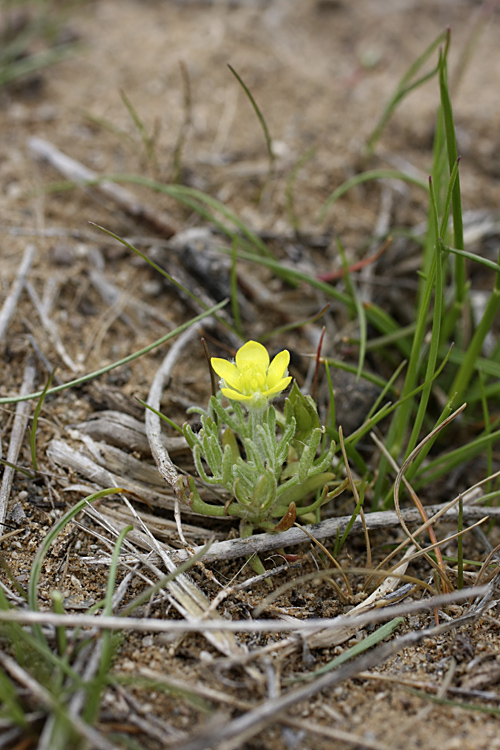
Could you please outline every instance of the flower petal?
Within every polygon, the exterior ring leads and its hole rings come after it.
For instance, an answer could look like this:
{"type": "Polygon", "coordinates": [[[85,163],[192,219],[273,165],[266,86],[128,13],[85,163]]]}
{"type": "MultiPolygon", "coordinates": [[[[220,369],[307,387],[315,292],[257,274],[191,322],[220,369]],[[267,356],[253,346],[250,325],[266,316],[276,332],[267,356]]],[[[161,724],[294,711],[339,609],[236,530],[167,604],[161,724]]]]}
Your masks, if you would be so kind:
{"type": "Polygon", "coordinates": [[[247,395],[243,394],[231,389],[227,388],[222,388],[221,391],[223,395],[227,398],[231,400],[235,400],[243,402],[245,401],[249,401],[254,397],[251,395],[247,395]]]}
{"type": "Polygon", "coordinates": [[[273,388],[279,380],[280,381],[285,376],[290,359],[290,354],[287,350],[283,350],[274,357],[269,367],[267,380],[270,388],[273,388]]]}
{"type": "Polygon", "coordinates": [[[237,387],[240,376],[240,374],[236,365],[222,358],[211,358],[211,365],[216,374],[221,378],[229,385],[233,387],[237,387]]]}
{"type": "Polygon", "coordinates": [[[287,388],[293,377],[289,376],[282,379],[267,390],[263,391],[263,395],[266,397],[269,397],[282,391],[287,388]]]}
{"type": "Polygon", "coordinates": [[[236,354],[236,366],[241,369],[248,365],[254,365],[266,371],[269,365],[269,355],[265,347],[260,343],[253,341],[249,341],[238,350],[236,354]]]}

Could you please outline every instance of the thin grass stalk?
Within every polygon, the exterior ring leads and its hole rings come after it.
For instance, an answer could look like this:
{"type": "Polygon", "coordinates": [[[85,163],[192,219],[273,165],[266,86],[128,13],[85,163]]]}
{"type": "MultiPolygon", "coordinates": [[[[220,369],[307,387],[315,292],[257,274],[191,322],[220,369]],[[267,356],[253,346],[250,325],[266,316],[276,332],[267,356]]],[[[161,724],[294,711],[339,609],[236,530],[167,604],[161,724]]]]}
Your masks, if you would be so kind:
{"type": "MultiPolygon", "coordinates": [[[[487,435],[491,433],[492,429],[492,425],[489,412],[488,401],[485,392],[483,372],[479,369],[478,376],[479,385],[481,396],[481,400],[480,398],[482,408],[484,425],[484,433],[487,435]]],[[[493,472],[493,452],[492,445],[488,444],[486,451],[486,457],[487,467],[486,472],[489,477],[493,472]]],[[[487,493],[491,490],[491,481],[486,485],[485,492],[487,493]]]]}
{"type": "MultiPolygon", "coordinates": [[[[429,452],[439,436],[436,432],[433,438],[429,439],[425,445],[422,448],[419,454],[408,468],[406,475],[408,481],[418,474],[420,467],[426,458],[429,452]]],[[[447,419],[452,412],[452,408],[454,399],[452,397],[446,404],[433,427],[431,432],[434,432],[439,425],[447,419]]]]}
{"type": "Polygon", "coordinates": [[[238,299],[238,284],[237,273],[238,245],[237,238],[234,237],[232,245],[230,279],[231,303],[231,307],[234,325],[234,329],[242,340],[244,340],[243,328],[240,309],[238,299]]]}
{"type": "Polygon", "coordinates": [[[336,416],[335,397],[330,367],[327,361],[323,360],[324,361],[327,380],[328,385],[329,399],[329,420],[331,428],[334,430],[336,429],[336,416]]]}
{"type": "Polygon", "coordinates": [[[268,127],[264,117],[251,92],[240,76],[232,66],[228,64],[229,69],[243,89],[253,108],[256,114],[263,131],[266,143],[269,159],[269,172],[268,179],[273,176],[275,163],[275,156],[272,145],[272,141],[268,127]]]}
{"type": "Polygon", "coordinates": [[[458,519],[458,531],[457,544],[458,548],[457,555],[457,567],[458,581],[457,586],[459,590],[463,589],[464,579],[463,540],[463,497],[460,495],[458,507],[459,508],[458,519]]]}
{"type": "Polygon", "coordinates": [[[52,370],[48,378],[47,382],[39,399],[34,412],[30,434],[30,443],[32,463],[33,469],[35,473],[38,471],[38,464],[36,454],[36,432],[38,423],[38,419],[46,396],[49,390],[55,374],[55,370],[52,370]]]}
{"type": "MultiPolygon", "coordinates": [[[[87,504],[108,496],[122,492],[127,492],[122,488],[108,488],[92,494],[84,498],[69,510],[50,528],[36,553],[31,567],[28,591],[28,600],[29,608],[33,611],[38,611],[38,584],[44,560],[50,547],[57,537],[74,517],[85,508],[87,504]]],[[[40,626],[34,624],[33,629],[35,634],[40,640],[45,641],[40,626]]]]}
{"type": "Polygon", "coordinates": [[[280,326],[266,333],[259,336],[258,341],[263,344],[273,338],[287,332],[303,327],[308,324],[318,321],[330,308],[330,302],[321,309],[321,310],[310,317],[280,326]]]}
{"type": "MultiPolygon", "coordinates": [[[[57,674],[63,674],[68,677],[72,685],[79,687],[83,686],[81,678],[69,665],[66,658],[62,658],[54,652],[43,635],[39,638],[28,630],[15,623],[7,623],[1,627],[9,628],[10,641],[15,650],[16,662],[20,665],[33,667],[33,655],[36,654],[39,658],[40,662],[48,672],[53,669],[57,670],[57,674]]],[[[18,609],[10,607],[1,588],[0,589],[0,611],[7,611],[11,610],[22,611],[18,609]]],[[[40,672],[40,664],[35,663],[36,668],[40,672]]],[[[31,626],[34,631],[36,624],[31,626]]]]}
{"type": "Polygon", "coordinates": [[[187,67],[184,61],[179,61],[179,65],[182,79],[183,89],[183,96],[184,114],[182,122],[174,149],[174,155],[173,162],[174,164],[173,177],[173,183],[180,183],[182,178],[182,161],[184,148],[188,134],[192,124],[192,101],[190,79],[187,67]]]}
{"type": "Polygon", "coordinates": [[[288,219],[295,233],[300,232],[300,220],[295,210],[294,197],[294,187],[299,172],[304,166],[314,155],[316,150],[313,146],[300,157],[294,165],[287,179],[285,187],[285,202],[288,219]]]}
{"type": "MultiPolygon", "coordinates": [[[[140,257],[157,272],[165,278],[192,300],[206,309],[208,309],[208,305],[201,300],[187,287],[178,281],[160,266],[152,260],[144,253],[126,240],[118,235],[103,227],[92,222],[89,222],[94,226],[101,231],[119,242],[140,257]]],[[[219,316],[213,315],[219,323],[233,332],[236,333],[230,325],[219,316]]]]}
{"type": "Polygon", "coordinates": [[[367,330],[366,312],[358,293],[349,273],[347,260],[343,246],[337,237],[337,246],[341,257],[344,282],[353,302],[356,312],[359,328],[359,348],[358,365],[356,374],[356,378],[360,380],[366,354],[367,330]]]}
{"type": "Polygon", "coordinates": [[[149,135],[143,122],[137,111],[126,94],[124,90],[120,90],[120,96],[123,103],[132,119],[142,141],[146,156],[147,161],[149,162],[153,170],[157,171],[157,162],[155,152],[154,138],[149,135]]]}
{"type": "MultiPolygon", "coordinates": [[[[420,359],[427,325],[427,318],[429,311],[434,283],[436,260],[435,255],[425,284],[424,292],[418,312],[417,323],[410,356],[408,362],[405,380],[400,401],[400,406],[393,419],[389,428],[386,440],[387,449],[391,455],[398,456],[402,450],[413,406],[413,398],[409,396],[415,391],[420,363],[420,359]]],[[[382,455],[380,461],[377,479],[374,490],[375,510],[384,492],[385,479],[389,467],[388,456],[382,455]]]]}
{"type": "Polygon", "coordinates": [[[399,626],[405,622],[404,617],[396,617],[377,629],[372,633],[364,638],[358,643],[347,649],[341,654],[314,671],[302,674],[292,678],[285,679],[283,684],[294,684],[301,681],[317,678],[319,676],[339,667],[343,664],[384,640],[392,634],[399,626]]]}
{"type": "MultiPolygon", "coordinates": [[[[205,205],[221,214],[226,219],[232,223],[250,243],[256,249],[265,257],[273,258],[274,256],[265,243],[253,232],[232,212],[222,203],[200,190],[180,185],[167,185],[135,175],[117,175],[103,177],[119,182],[128,182],[140,184],[167,195],[180,202],[185,203],[201,214],[201,207],[205,205]]],[[[203,215],[207,220],[215,224],[221,231],[232,239],[234,235],[224,224],[217,220],[212,213],[208,212],[203,215]]]]}
{"type": "Polygon", "coordinates": [[[481,454],[489,445],[493,446],[498,441],[500,441],[500,430],[496,430],[480,436],[471,441],[466,445],[439,456],[435,459],[430,460],[420,474],[418,478],[413,484],[417,490],[423,486],[429,486],[444,475],[449,473],[459,466],[481,454]]]}
{"type": "Polygon", "coordinates": [[[25,716],[24,711],[18,698],[16,688],[14,684],[1,666],[0,668],[0,703],[2,707],[2,713],[4,717],[9,719],[13,724],[24,729],[28,730],[29,724],[25,716]]]}

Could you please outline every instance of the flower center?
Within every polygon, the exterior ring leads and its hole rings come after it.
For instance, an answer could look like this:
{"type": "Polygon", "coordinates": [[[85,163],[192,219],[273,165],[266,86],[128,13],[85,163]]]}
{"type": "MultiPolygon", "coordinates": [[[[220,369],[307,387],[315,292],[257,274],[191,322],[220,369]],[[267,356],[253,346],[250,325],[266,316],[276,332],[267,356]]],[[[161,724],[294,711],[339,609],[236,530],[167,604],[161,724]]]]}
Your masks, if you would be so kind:
{"type": "Polygon", "coordinates": [[[245,367],[240,377],[239,387],[240,387],[242,394],[249,395],[256,392],[261,392],[267,388],[267,374],[260,368],[254,364],[250,364],[245,367]]]}

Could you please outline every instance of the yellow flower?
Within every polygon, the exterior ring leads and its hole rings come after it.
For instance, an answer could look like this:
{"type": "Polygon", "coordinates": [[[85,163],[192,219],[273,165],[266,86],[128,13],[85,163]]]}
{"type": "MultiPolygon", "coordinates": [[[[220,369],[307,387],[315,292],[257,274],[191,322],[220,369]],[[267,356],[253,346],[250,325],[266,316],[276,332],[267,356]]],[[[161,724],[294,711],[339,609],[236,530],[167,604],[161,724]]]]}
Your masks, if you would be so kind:
{"type": "Polygon", "coordinates": [[[290,356],[288,350],[283,350],[274,357],[271,363],[268,352],[263,345],[254,341],[249,341],[237,351],[234,363],[218,358],[212,358],[211,363],[214,370],[221,379],[222,394],[229,399],[244,402],[247,406],[259,409],[265,407],[270,399],[278,394],[288,386],[292,378],[287,375],[290,356]]]}

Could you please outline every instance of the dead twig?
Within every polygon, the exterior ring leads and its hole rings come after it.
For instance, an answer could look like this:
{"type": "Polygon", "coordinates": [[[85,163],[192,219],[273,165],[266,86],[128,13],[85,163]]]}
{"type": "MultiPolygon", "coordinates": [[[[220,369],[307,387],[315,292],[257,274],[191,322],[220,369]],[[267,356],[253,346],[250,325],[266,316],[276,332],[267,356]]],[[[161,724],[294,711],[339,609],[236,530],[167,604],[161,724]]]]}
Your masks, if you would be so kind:
{"type": "MultiPolygon", "coordinates": [[[[7,461],[12,464],[16,463],[18,458],[27,423],[29,413],[31,409],[31,405],[29,401],[22,401],[17,403],[16,409],[7,456],[7,461]]],[[[4,472],[0,489],[0,527],[4,524],[7,511],[8,502],[15,470],[10,466],[6,466],[4,472]]],[[[23,382],[21,386],[20,395],[23,396],[33,392],[36,373],[36,368],[33,357],[30,355],[26,367],[23,382]]]]}
{"type": "MultiPolygon", "coordinates": [[[[159,473],[172,488],[177,495],[179,492],[179,484],[181,477],[171,460],[169,455],[161,439],[161,418],[148,408],[145,415],[146,432],[153,457],[157,465],[159,473]]],[[[172,346],[156,374],[150,389],[147,402],[155,411],[160,411],[161,398],[165,385],[170,379],[172,370],[179,357],[182,350],[198,336],[202,327],[199,323],[192,326],[182,333],[172,346]]],[[[204,320],[203,327],[211,327],[210,318],[204,320]]]]}
{"type": "MultiPolygon", "coordinates": [[[[221,561],[255,554],[259,554],[284,547],[294,546],[310,541],[308,533],[316,539],[335,538],[338,531],[341,535],[351,522],[352,516],[343,516],[339,518],[327,519],[317,524],[306,526],[304,528],[294,527],[278,534],[258,534],[246,539],[238,538],[213,544],[203,557],[204,562],[221,561]]],[[[400,519],[395,511],[381,511],[368,514],[365,518],[367,530],[373,530],[400,526],[400,519]]],[[[485,517],[500,517],[500,508],[480,506],[465,506],[463,518],[469,520],[481,519],[485,517]]],[[[433,515],[443,511],[447,520],[457,520],[459,511],[448,504],[425,506],[430,517],[429,523],[434,523],[438,520],[433,515]]],[[[421,517],[418,509],[401,509],[401,516],[407,525],[418,523],[421,517]]],[[[351,532],[364,531],[362,520],[357,516],[352,526],[351,532]]],[[[181,550],[173,554],[173,558],[177,563],[188,559],[189,555],[181,550]]],[[[415,534],[420,533],[428,527],[428,523],[419,528],[415,534]]],[[[202,548],[195,547],[193,553],[198,551],[202,548]]]]}
{"type": "Polygon", "coordinates": [[[10,292],[5,301],[0,312],[0,343],[5,336],[9,323],[15,310],[22,290],[25,285],[26,279],[34,259],[35,255],[35,247],[32,245],[28,245],[25,250],[21,264],[20,264],[16,278],[12,285],[10,292]]]}
{"type": "MultiPolygon", "coordinates": [[[[111,616],[97,616],[71,613],[59,615],[49,611],[35,611],[16,609],[0,610],[0,621],[15,622],[26,625],[41,624],[49,624],[53,626],[104,629],[108,630],[159,633],[181,633],[218,631],[237,632],[283,632],[306,633],[328,628],[342,631],[347,627],[361,628],[367,625],[385,621],[398,616],[403,616],[476,598],[467,620],[461,619],[460,626],[464,625],[481,615],[489,606],[495,590],[496,583],[491,583],[421,600],[372,610],[354,615],[342,615],[335,618],[313,618],[301,621],[250,620],[194,619],[187,621],[111,616]]],[[[260,649],[248,654],[249,660],[264,650],[260,649]]],[[[271,647],[275,648],[280,644],[273,643],[271,647]]]]}

